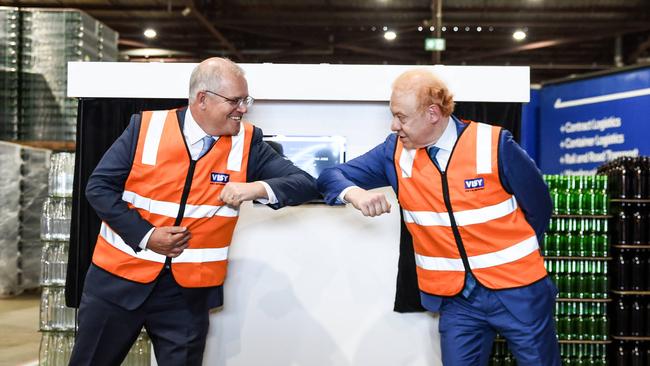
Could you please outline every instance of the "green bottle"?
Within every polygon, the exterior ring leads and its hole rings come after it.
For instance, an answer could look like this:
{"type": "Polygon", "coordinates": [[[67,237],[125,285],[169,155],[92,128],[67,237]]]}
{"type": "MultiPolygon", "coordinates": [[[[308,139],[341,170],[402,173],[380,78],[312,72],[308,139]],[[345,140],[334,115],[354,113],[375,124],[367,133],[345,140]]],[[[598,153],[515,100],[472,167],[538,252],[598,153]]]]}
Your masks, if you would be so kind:
{"type": "Polygon", "coordinates": [[[568,267],[565,276],[566,286],[566,290],[567,298],[575,298],[576,294],[576,260],[571,260],[567,262],[568,267]]]}
{"type": "Polygon", "coordinates": [[[597,208],[596,215],[607,215],[609,211],[609,197],[607,192],[608,186],[608,177],[605,175],[599,175],[596,179],[596,198],[595,196],[597,208]]]}
{"type": "Polygon", "coordinates": [[[602,269],[600,273],[600,286],[599,290],[601,299],[602,298],[609,298],[609,286],[608,267],[609,265],[607,261],[603,261],[602,264],[602,269]]]}
{"type": "Polygon", "coordinates": [[[557,215],[566,214],[566,195],[564,192],[565,186],[568,185],[567,177],[557,175],[555,181],[555,185],[550,191],[551,198],[553,203],[553,214],[557,215]]]}
{"type": "Polygon", "coordinates": [[[567,198],[566,213],[570,215],[574,215],[579,214],[580,196],[580,186],[581,182],[579,176],[568,176],[568,186],[565,192],[567,198]]]}
{"type": "Polygon", "coordinates": [[[558,289],[558,297],[562,297],[559,291],[560,281],[561,275],[559,267],[559,261],[551,261],[553,270],[551,274],[550,275],[553,282],[558,289]]]}
{"type": "Polygon", "coordinates": [[[582,205],[583,209],[582,215],[596,215],[596,187],[596,176],[585,176],[585,184],[582,197],[583,201],[582,205]]]}
{"type": "Polygon", "coordinates": [[[559,272],[560,276],[559,285],[558,287],[560,296],[562,298],[568,298],[570,290],[570,285],[568,277],[568,270],[567,266],[569,261],[565,260],[559,260],[560,265],[559,272]]]}
{"type": "Polygon", "coordinates": [[[577,265],[577,272],[574,276],[575,280],[575,286],[574,297],[582,299],[588,297],[586,296],[587,288],[587,275],[585,267],[586,266],[585,261],[576,261],[577,265]]]}
{"type": "Polygon", "coordinates": [[[609,340],[609,319],[607,315],[607,304],[603,302],[602,307],[602,314],[600,315],[599,324],[599,331],[602,340],[609,340]]]}
{"type": "Polygon", "coordinates": [[[568,303],[562,302],[560,306],[560,310],[558,326],[558,337],[564,340],[569,339],[570,327],[570,318],[568,313],[567,308],[568,303]]]}
{"type": "Polygon", "coordinates": [[[586,319],[586,334],[587,336],[583,339],[587,340],[591,340],[592,341],[597,340],[598,326],[597,320],[594,311],[595,313],[593,305],[586,319]]]}
{"type": "Polygon", "coordinates": [[[596,272],[598,267],[598,261],[589,261],[588,263],[587,276],[586,297],[592,299],[597,297],[598,288],[597,287],[598,283],[597,282],[597,276],[596,272]]]}

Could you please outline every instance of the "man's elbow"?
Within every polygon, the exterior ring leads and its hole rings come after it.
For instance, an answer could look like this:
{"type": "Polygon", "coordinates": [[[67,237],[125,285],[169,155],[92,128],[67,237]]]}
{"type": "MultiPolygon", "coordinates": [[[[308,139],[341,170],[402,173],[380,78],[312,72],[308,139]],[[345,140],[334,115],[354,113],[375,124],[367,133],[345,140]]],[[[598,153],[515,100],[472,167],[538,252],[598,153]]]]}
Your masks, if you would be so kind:
{"type": "Polygon", "coordinates": [[[97,179],[91,176],[86,186],[85,193],[86,198],[89,203],[93,206],[97,199],[102,196],[102,191],[100,187],[100,185],[97,179]]]}

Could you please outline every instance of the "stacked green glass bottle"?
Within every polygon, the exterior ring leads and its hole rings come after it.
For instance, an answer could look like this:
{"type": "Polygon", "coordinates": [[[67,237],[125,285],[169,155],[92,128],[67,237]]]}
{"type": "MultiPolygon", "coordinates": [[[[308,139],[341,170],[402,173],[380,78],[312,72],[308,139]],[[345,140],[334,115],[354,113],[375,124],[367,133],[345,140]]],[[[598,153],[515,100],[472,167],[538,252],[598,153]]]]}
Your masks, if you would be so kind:
{"type": "Polygon", "coordinates": [[[580,366],[584,365],[595,366],[608,366],[607,351],[607,344],[594,344],[572,343],[570,344],[560,344],[560,351],[563,356],[562,362],[564,366],[580,366]]]}
{"type": "Polygon", "coordinates": [[[553,214],[542,245],[542,251],[545,257],[545,264],[551,278],[558,288],[558,299],[555,305],[555,319],[563,365],[607,365],[607,346],[610,342],[609,328],[610,286],[609,276],[610,268],[609,208],[608,177],[604,175],[584,176],[545,175],[544,179],[548,185],[553,204],[553,214]]]}
{"type": "Polygon", "coordinates": [[[556,215],[607,215],[609,211],[609,198],[607,190],[608,180],[606,175],[588,176],[544,175],[544,179],[548,186],[553,203],[553,213],[556,215]]]}
{"type": "Polygon", "coordinates": [[[490,357],[488,365],[491,366],[512,366],[516,365],[516,361],[513,355],[509,349],[506,342],[502,338],[497,338],[497,341],[493,344],[491,357],[490,357]]]}
{"type": "Polygon", "coordinates": [[[551,218],[548,229],[545,235],[542,248],[544,256],[565,256],[588,257],[609,257],[608,220],[603,216],[594,216],[574,217],[575,216],[556,216],[551,218]]]}
{"type": "MultiPolygon", "coordinates": [[[[562,365],[565,366],[608,366],[607,353],[607,344],[601,343],[600,344],[592,343],[588,344],[584,343],[560,343],[560,352],[562,356],[562,365]]],[[[509,349],[504,339],[498,337],[494,343],[488,365],[491,366],[512,366],[517,365],[516,359],[509,349]]]]}
{"type": "Polygon", "coordinates": [[[609,339],[609,321],[607,313],[607,303],[577,302],[572,302],[556,302],[555,307],[555,318],[557,333],[560,340],[604,341],[609,339]]]}
{"type": "Polygon", "coordinates": [[[605,260],[589,260],[571,259],[577,257],[558,257],[559,259],[548,257],[545,261],[546,268],[551,278],[558,288],[558,297],[568,299],[572,298],[579,299],[605,299],[609,298],[609,279],[608,275],[609,269],[609,263],[605,260]]]}

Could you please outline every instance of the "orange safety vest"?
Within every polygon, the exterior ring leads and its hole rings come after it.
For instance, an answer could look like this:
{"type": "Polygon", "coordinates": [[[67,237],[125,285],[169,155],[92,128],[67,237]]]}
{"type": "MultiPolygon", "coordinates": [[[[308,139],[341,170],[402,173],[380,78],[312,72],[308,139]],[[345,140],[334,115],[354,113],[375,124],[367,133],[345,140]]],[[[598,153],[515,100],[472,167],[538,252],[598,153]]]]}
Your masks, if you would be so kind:
{"type": "MultiPolygon", "coordinates": [[[[209,287],[223,284],[226,274],[228,250],[240,210],[226,206],[218,197],[226,182],[245,182],[250,147],[254,129],[251,124],[243,123],[238,136],[221,136],[207,153],[197,161],[191,160],[177,116],[176,110],[143,112],[139,136],[134,161],[121,198],[128,203],[129,208],[136,209],[142,217],[156,227],[167,226],[186,226],[192,235],[188,248],[180,255],[172,260],[172,272],[177,283],[184,287],[209,287]]],[[[92,260],[94,264],[120,277],[141,283],[148,283],[154,280],[162,269],[167,257],[149,250],[135,251],[114,231],[106,223],[102,222],[92,260]]]]}
{"type": "Polygon", "coordinates": [[[405,223],[413,238],[413,242],[419,287],[423,292],[440,296],[455,296],[463,289],[466,271],[470,271],[479,283],[490,289],[503,289],[520,287],[531,284],[547,275],[535,232],[527,221],[514,196],[506,192],[500,181],[498,165],[498,147],[501,128],[481,123],[470,122],[459,137],[453,150],[445,173],[441,173],[431,160],[426,149],[405,149],[398,138],[394,158],[398,183],[398,198],[403,211],[405,223]]]}

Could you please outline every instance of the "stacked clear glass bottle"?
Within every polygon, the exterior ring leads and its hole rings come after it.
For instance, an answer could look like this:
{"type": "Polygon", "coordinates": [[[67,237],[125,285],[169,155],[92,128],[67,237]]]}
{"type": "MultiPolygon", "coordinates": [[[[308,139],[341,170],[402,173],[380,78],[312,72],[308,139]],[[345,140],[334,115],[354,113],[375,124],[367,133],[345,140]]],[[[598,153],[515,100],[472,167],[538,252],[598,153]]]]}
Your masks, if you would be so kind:
{"type": "MultiPolygon", "coordinates": [[[[43,242],[43,249],[41,261],[41,281],[42,290],[40,312],[40,330],[42,335],[39,358],[39,365],[55,366],[68,364],[75,338],[76,324],[76,313],[74,308],[65,307],[65,281],[66,277],[70,231],[74,161],[75,157],[73,153],[52,153],[48,182],[49,196],[44,204],[41,220],[41,238],[43,242]]],[[[151,365],[150,349],[150,341],[144,331],[138,338],[122,365],[139,366],[151,365]]]]}

